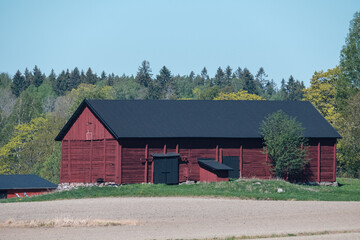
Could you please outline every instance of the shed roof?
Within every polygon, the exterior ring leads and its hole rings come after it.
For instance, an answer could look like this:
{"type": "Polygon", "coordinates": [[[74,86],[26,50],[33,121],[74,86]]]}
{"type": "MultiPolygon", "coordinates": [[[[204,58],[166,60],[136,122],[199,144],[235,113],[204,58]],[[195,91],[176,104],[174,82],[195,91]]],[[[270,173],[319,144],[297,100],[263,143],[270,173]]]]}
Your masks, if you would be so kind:
{"type": "Polygon", "coordinates": [[[217,161],[214,159],[208,159],[200,158],[199,157],[198,162],[201,165],[199,166],[204,166],[210,168],[212,170],[222,170],[220,171],[228,170],[232,170],[234,169],[230,167],[217,161]]]}
{"type": "Polygon", "coordinates": [[[301,122],[304,129],[304,136],[312,138],[342,138],[339,134],[309,101],[222,101],[200,100],[84,100],[76,111],[58,135],[55,140],[62,140],[73,124],[82,112],[85,107],[89,107],[92,112],[104,125],[109,132],[117,139],[124,138],[260,138],[259,130],[260,124],[265,117],[281,109],[287,114],[291,116],[296,117],[297,121],[301,122]]]}
{"type": "Polygon", "coordinates": [[[46,180],[36,175],[0,175],[0,190],[21,189],[56,189],[57,185],[46,180]]]}

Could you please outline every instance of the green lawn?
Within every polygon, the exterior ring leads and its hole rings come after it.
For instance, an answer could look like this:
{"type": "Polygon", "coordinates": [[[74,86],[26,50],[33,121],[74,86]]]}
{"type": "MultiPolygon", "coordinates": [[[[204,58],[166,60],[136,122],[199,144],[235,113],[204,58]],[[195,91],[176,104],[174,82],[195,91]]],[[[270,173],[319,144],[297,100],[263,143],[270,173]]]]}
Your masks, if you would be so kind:
{"type": "Polygon", "coordinates": [[[9,202],[40,201],[45,201],[63,199],[74,199],[104,197],[144,197],[167,196],[199,196],[222,197],[226,197],[244,199],[273,200],[310,200],[333,201],[360,201],[360,179],[338,178],[339,187],[327,186],[313,186],[292,184],[284,181],[270,180],[259,180],[255,179],[247,180],[239,180],[227,182],[187,184],[177,185],[149,184],[133,184],[116,187],[95,187],[81,188],[69,191],[58,192],[54,193],[37,196],[22,198],[17,198],[1,200],[0,203],[9,202]],[[278,188],[282,188],[284,192],[278,193],[278,188]]]}

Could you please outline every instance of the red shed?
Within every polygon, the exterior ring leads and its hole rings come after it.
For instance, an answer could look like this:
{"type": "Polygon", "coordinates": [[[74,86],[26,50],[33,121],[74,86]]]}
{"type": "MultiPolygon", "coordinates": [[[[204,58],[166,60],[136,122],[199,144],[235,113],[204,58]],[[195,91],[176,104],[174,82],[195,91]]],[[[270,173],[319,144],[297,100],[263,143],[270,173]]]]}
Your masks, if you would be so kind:
{"type": "Polygon", "coordinates": [[[304,136],[309,139],[309,162],[306,169],[305,180],[313,182],[332,182],[336,180],[336,140],[341,137],[337,132],[309,102],[303,101],[183,101],[158,100],[154,101],[142,100],[84,100],[55,139],[62,142],[61,171],[61,182],[93,182],[100,181],[120,183],[167,183],[172,184],[189,180],[194,181],[218,181],[230,178],[246,177],[271,178],[267,156],[263,150],[263,141],[259,133],[260,122],[269,114],[281,110],[300,121],[304,128],[304,136]]]}
{"type": "Polygon", "coordinates": [[[50,182],[36,175],[0,175],[0,198],[6,198],[21,197],[37,195],[43,194],[51,191],[56,189],[57,185],[50,182]]]}

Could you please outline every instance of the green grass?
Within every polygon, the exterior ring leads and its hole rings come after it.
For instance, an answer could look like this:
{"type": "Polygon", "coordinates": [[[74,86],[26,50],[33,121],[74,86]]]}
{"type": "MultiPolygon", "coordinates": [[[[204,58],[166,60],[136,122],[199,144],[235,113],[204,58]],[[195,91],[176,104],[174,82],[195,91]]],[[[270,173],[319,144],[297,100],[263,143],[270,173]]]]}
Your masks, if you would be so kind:
{"type": "Polygon", "coordinates": [[[152,197],[169,196],[224,197],[244,199],[271,200],[297,200],[342,201],[360,201],[360,179],[338,178],[339,187],[327,186],[313,186],[292,184],[284,181],[272,180],[259,180],[255,179],[247,180],[239,180],[227,182],[206,183],[175,185],[151,184],[134,184],[124,185],[117,187],[85,187],[68,191],[58,192],[36,196],[23,198],[16,198],[0,200],[0,203],[11,202],[46,201],[64,199],[75,199],[105,197],[152,197]],[[285,191],[281,193],[276,192],[279,187],[285,191]]]}

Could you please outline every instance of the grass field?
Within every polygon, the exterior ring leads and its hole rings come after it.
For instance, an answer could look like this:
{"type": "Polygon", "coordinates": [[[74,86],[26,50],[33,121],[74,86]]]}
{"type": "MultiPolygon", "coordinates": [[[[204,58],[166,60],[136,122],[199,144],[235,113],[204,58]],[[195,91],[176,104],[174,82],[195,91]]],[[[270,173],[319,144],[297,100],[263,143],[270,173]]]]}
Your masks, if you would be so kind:
{"type": "Polygon", "coordinates": [[[117,187],[84,187],[68,191],[58,192],[31,197],[0,200],[0,203],[11,202],[46,201],[64,199],[75,199],[105,197],[143,197],[176,196],[185,196],[189,197],[193,196],[200,197],[224,197],[244,199],[271,200],[303,200],[308,201],[312,200],[327,201],[360,201],[360,179],[338,178],[339,187],[327,186],[313,186],[292,184],[284,181],[276,180],[258,180],[256,179],[240,180],[225,182],[174,185],[152,184],[136,184],[124,185],[117,187]],[[280,187],[284,192],[277,192],[280,187]]]}

